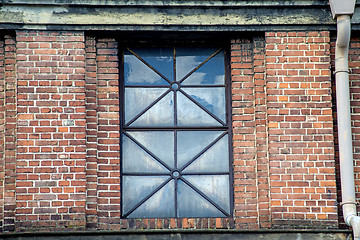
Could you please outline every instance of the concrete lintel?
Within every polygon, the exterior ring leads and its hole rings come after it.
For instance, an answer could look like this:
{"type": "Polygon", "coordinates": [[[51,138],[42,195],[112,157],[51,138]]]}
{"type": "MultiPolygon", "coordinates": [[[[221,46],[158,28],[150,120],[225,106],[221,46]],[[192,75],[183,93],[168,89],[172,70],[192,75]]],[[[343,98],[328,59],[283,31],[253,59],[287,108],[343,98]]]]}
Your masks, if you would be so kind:
{"type": "MultiPolygon", "coordinates": [[[[166,7],[112,6],[96,6],[54,5],[6,5],[0,6],[0,25],[5,29],[11,29],[10,26],[17,26],[17,29],[50,29],[54,26],[63,26],[64,29],[71,25],[73,30],[91,30],[112,28],[117,31],[126,28],[141,28],[143,26],[161,30],[168,27],[208,29],[215,28],[219,30],[233,28],[268,26],[270,28],[273,26],[293,26],[295,30],[297,26],[318,26],[335,25],[335,21],[331,18],[330,8],[326,6],[284,7],[269,6],[255,7],[251,6],[239,8],[226,7],[222,8],[196,7],[166,7]]],[[[356,24],[360,23],[360,7],[356,12],[353,18],[356,24]]]]}

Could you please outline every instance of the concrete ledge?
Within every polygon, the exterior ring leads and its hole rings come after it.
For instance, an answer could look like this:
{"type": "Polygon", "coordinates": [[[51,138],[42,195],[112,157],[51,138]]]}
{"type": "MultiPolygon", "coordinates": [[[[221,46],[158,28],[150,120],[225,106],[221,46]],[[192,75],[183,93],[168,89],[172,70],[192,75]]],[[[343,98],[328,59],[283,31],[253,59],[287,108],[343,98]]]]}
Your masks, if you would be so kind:
{"type": "Polygon", "coordinates": [[[71,232],[27,233],[4,234],[0,235],[0,239],[24,240],[22,239],[31,240],[53,239],[60,240],[84,240],[90,238],[96,240],[123,240],[127,239],[138,240],[190,240],[194,239],[201,240],[218,240],[225,239],[234,240],[238,239],[245,240],[263,239],[270,240],[296,240],[300,239],[323,240],[340,240],[351,239],[351,231],[347,230],[268,230],[250,231],[228,230],[155,230],[133,231],[126,230],[124,231],[102,232],[103,231],[89,232],[71,232]]]}

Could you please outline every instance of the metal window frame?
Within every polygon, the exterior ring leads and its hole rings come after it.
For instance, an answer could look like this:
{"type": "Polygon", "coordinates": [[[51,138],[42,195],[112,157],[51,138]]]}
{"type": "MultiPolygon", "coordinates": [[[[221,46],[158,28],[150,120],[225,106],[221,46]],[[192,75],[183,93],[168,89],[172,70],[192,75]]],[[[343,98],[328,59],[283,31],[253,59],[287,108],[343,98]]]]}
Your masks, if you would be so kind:
{"type": "MultiPolygon", "coordinates": [[[[171,167],[168,166],[154,155],[147,149],[130,136],[125,132],[138,131],[174,131],[174,152],[177,152],[177,131],[216,131],[223,130],[224,132],[207,146],[191,160],[184,165],[179,171],[183,170],[226,135],[228,135],[229,165],[229,172],[195,173],[187,173],[183,175],[229,175],[229,193],[230,209],[229,214],[225,211],[208,197],[185,179],[180,177],[183,182],[200,195],[212,205],[226,216],[221,218],[233,218],[234,204],[233,148],[232,139],[232,112],[231,89],[230,50],[230,42],[222,43],[214,43],[205,41],[205,47],[213,47],[220,48],[194,69],[183,77],[179,82],[183,82],[189,76],[209,60],[221,51],[224,51],[224,61],[225,85],[211,85],[211,87],[225,87],[225,122],[222,121],[208,110],[194,100],[183,91],[178,90],[222,125],[218,127],[197,126],[183,127],[176,126],[172,127],[130,127],[129,125],[133,122],[170,92],[171,88],[164,93],[127,123],[125,125],[125,105],[124,60],[124,54],[125,50],[134,47],[199,47],[204,46],[204,41],[188,41],[164,42],[144,41],[135,42],[119,41],[119,74],[120,124],[120,171],[121,197],[120,204],[121,218],[132,219],[128,216],[159,190],[173,179],[171,167]],[[130,211],[124,214],[122,201],[123,191],[123,182],[122,180],[124,175],[142,176],[146,176],[146,173],[124,173],[122,165],[123,146],[122,137],[124,135],[128,137],[163,166],[169,170],[169,178],[133,207],[130,211]]],[[[170,84],[174,81],[170,81],[155,69],[139,58],[137,58],[157,73],[170,84]]],[[[135,87],[138,88],[155,87],[147,85],[128,85],[127,88],[135,87]]],[[[175,217],[162,217],[165,218],[179,218],[177,215],[177,199],[175,196],[175,217]]],[[[206,87],[206,85],[190,85],[188,87],[206,87]]],[[[174,76],[176,76],[176,67],[174,63],[174,76]]],[[[174,120],[176,123],[176,111],[174,111],[174,120]]],[[[155,86],[159,88],[167,88],[164,86],[155,86]]],[[[150,176],[156,176],[157,174],[151,173],[150,176]]],[[[158,174],[165,177],[168,174],[158,174]]],[[[175,193],[177,190],[177,184],[175,184],[175,193]]],[[[176,155],[174,159],[176,167],[176,155]]],[[[130,51],[136,56],[133,51],[130,51]]]]}

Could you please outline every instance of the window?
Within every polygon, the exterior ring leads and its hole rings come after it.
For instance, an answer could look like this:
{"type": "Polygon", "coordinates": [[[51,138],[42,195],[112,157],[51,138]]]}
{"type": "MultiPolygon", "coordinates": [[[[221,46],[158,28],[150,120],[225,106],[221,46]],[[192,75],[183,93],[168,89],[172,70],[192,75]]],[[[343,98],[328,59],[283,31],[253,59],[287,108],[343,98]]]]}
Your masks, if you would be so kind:
{"type": "Polygon", "coordinates": [[[123,58],[122,65],[122,79],[121,83],[123,91],[121,140],[122,148],[121,170],[122,198],[122,216],[130,218],[198,217],[227,217],[231,215],[232,206],[230,146],[231,140],[230,136],[228,103],[226,62],[225,58],[226,52],[220,48],[196,47],[129,47],[122,51],[123,58]]]}

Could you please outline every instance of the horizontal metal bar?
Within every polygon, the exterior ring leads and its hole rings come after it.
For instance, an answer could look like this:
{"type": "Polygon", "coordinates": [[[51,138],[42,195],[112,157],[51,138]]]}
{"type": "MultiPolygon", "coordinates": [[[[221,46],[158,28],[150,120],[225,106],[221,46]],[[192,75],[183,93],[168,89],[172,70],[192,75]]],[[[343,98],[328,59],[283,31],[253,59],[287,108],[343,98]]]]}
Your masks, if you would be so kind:
{"type": "Polygon", "coordinates": [[[228,126],[218,126],[214,127],[210,126],[205,126],[207,127],[202,126],[182,127],[177,127],[179,126],[173,127],[135,127],[123,126],[122,128],[123,132],[126,131],[171,131],[175,130],[184,131],[195,131],[193,130],[200,131],[211,131],[228,130],[228,126]]]}
{"type": "Polygon", "coordinates": [[[229,172],[197,172],[187,173],[181,172],[182,177],[183,176],[190,175],[229,175],[229,172]]]}
{"type": "Polygon", "coordinates": [[[170,85],[168,84],[166,85],[125,85],[125,88],[170,88],[170,85]]]}
{"type": "Polygon", "coordinates": [[[171,172],[170,171],[166,173],[157,173],[141,172],[123,172],[122,175],[127,176],[171,176],[171,172]]]}

